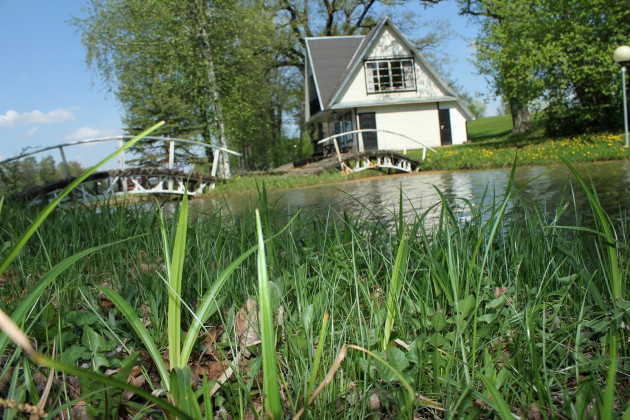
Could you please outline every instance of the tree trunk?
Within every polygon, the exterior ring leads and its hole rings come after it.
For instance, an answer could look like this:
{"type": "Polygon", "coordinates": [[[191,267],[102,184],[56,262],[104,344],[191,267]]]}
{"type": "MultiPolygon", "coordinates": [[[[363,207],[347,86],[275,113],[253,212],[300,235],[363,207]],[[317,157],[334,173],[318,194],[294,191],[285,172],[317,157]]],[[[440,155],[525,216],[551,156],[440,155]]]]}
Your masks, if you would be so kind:
{"type": "MultiPolygon", "coordinates": [[[[212,95],[213,96],[214,122],[216,128],[217,144],[220,148],[227,149],[227,142],[225,134],[225,128],[222,111],[218,103],[218,92],[215,90],[212,95]]],[[[227,179],[231,178],[230,161],[229,155],[225,152],[221,151],[220,153],[218,165],[218,173],[221,178],[227,179]]],[[[214,78],[214,72],[212,72],[213,76],[214,78]]]]}
{"type": "MultiPolygon", "coordinates": [[[[224,118],[220,104],[220,94],[219,94],[212,51],[208,33],[206,29],[206,22],[202,18],[204,15],[209,23],[212,19],[212,10],[210,5],[204,9],[205,14],[197,13],[198,25],[201,32],[201,41],[203,45],[203,55],[205,60],[206,70],[206,81],[208,90],[210,95],[213,123],[215,127],[215,134],[217,141],[217,146],[227,150],[227,142],[225,132],[224,118]]],[[[229,155],[225,152],[214,151],[220,153],[219,158],[217,172],[218,176],[225,179],[231,178],[230,164],[229,155]]],[[[200,5],[203,11],[204,5],[200,5]]]]}
{"type": "Polygon", "coordinates": [[[513,99],[509,101],[512,118],[513,126],[512,134],[520,133],[524,132],[530,129],[531,125],[530,116],[529,111],[527,106],[522,104],[518,99],[513,99]]]}

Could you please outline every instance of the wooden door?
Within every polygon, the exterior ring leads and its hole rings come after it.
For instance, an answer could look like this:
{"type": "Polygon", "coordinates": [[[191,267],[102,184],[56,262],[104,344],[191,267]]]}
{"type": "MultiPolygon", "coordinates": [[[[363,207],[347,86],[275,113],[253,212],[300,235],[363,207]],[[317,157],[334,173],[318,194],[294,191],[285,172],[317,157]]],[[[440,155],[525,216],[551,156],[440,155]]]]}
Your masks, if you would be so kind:
{"type": "Polygon", "coordinates": [[[452,143],[451,121],[450,118],[450,109],[438,109],[439,114],[440,134],[441,141],[441,145],[451,145],[452,143]]]}
{"type": "MultiPolygon", "coordinates": [[[[364,150],[369,151],[378,150],[378,138],[376,132],[362,132],[363,140],[364,150]]],[[[376,124],[375,113],[359,113],[359,129],[377,129],[376,124]]]]}

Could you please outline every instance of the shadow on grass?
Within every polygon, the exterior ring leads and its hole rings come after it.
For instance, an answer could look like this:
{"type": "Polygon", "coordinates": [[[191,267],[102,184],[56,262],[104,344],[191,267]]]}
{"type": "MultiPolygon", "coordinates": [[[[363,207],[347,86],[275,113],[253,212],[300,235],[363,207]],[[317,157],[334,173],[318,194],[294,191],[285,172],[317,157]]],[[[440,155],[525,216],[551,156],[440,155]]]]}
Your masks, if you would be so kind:
{"type": "Polygon", "coordinates": [[[498,132],[493,130],[489,130],[478,133],[473,137],[470,138],[471,143],[490,142],[488,143],[499,142],[505,142],[509,140],[508,137],[511,134],[512,130],[511,128],[503,131],[498,132]]]}

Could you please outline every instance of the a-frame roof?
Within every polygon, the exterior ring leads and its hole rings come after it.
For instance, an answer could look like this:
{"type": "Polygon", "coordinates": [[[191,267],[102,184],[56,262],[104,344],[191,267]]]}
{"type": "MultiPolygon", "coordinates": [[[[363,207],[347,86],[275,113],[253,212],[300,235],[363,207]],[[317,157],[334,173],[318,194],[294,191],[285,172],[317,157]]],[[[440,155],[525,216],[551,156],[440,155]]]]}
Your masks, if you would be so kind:
{"type": "Polygon", "coordinates": [[[306,47],[309,61],[315,78],[315,82],[319,97],[324,107],[333,96],[341,76],[346,73],[347,68],[359,46],[364,38],[363,36],[345,36],[341,37],[328,37],[306,38],[306,47]]]}
{"type": "Polygon", "coordinates": [[[306,46],[309,65],[314,76],[317,93],[323,110],[331,108],[343,93],[348,84],[352,82],[354,76],[359,69],[374,45],[378,42],[386,27],[392,31],[406,49],[413,53],[416,60],[426,72],[435,82],[441,91],[445,93],[444,100],[451,100],[456,99],[464,112],[470,119],[474,118],[472,112],[465,106],[461,102],[451,88],[446,84],[432,67],[389,18],[383,18],[366,36],[324,37],[306,38],[306,46]]]}

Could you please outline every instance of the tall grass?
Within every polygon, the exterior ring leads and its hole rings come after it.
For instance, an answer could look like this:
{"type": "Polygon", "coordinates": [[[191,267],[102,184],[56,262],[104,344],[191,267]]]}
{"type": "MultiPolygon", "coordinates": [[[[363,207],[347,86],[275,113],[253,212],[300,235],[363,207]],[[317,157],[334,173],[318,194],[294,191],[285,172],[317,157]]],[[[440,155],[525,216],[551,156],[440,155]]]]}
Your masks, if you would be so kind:
{"type": "MultiPolygon", "coordinates": [[[[466,418],[526,416],[548,418],[620,417],[627,408],[628,343],[626,325],[630,324],[627,285],[629,258],[626,237],[630,224],[628,216],[568,215],[572,203],[562,203],[554,213],[518,203],[518,192],[511,188],[505,197],[488,197],[479,207],[464,199],[465,213],[454,209],[445,199],[438,206],[442,218],[431,228],[424,222],[431,209],[390,226],[370,217],[329,212],[315,216],[298,215],[288,225],[276,219],[263,199],[259,221],[254,212],[239,218],[218,213],[195,218],[184,226],[185,204],[172,214],[141,207],[115,207],[109,210],[66,209],[52,213],[41,223],[39,241],[29,241],[8,268],[0,285],[5,313],[16,312],[22,292],[31,289],[59,263],[85,252],[50,281],[47,294],[30,303],[22,328],[37,344],[39,353],[49,354],[56,342],[60,361],[101,373],[134,362],[144,374],[144,391],[168,389],[171,394],[200,401],[200,411],[173,414],[182,417],[238,416],[323,418],[410,417],[466,418]],[[237,328],[239,314],[252,296],[261,299],[261,344],[251,344],[238,363],[234,359],[245,352],[237,328]],[[187,332],[180,348],[178,367],[158,368],[173,344],[173,327],[187,332]],[[180,296],[179,324],[170,321],[169,296],[180,296]],[[165,287],[175,275],[181,279],[180,288],[165,287]],[[88,335],[100,345],[87,347],[88,335]],[[184,379],[194,386],[178,389],[184,379]]],[[[38,396],[31,382],[39,368],[25,364],[14,346],[5,346],[2,356],[0,397],[33,404],[38,396]]],[[[120,416],[174,416],[139,393],[130,399],[110,397],[113,388],[106,388],[107,398],[97,398],[117,407],[120,416]]],[[[0,243],[15,241],[34,217],[11,203],[3,203],[0,243]]],[[[75,405],[67,381],[57,372],[48,411],[75,405]]],[[[181,400],[160,396],[161,404],[181,400]]]]}

